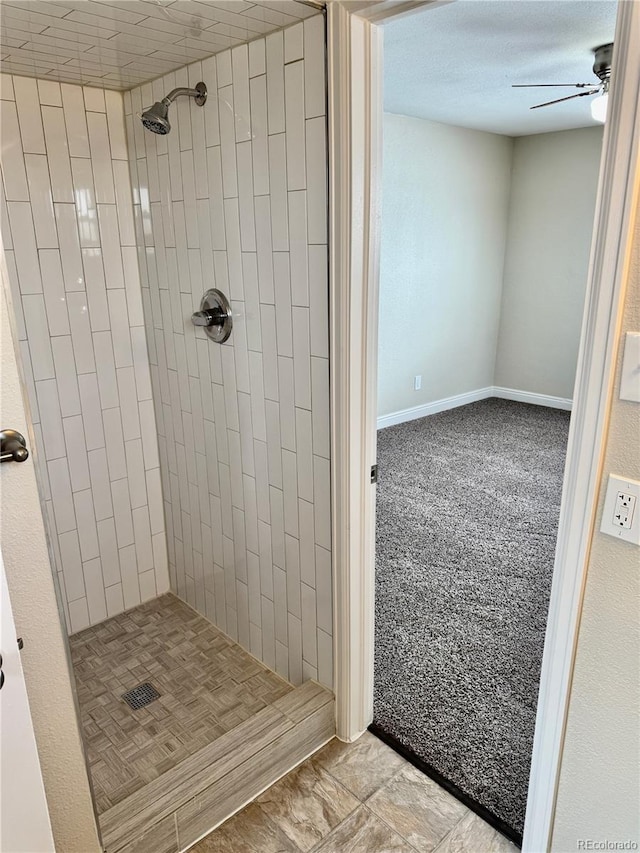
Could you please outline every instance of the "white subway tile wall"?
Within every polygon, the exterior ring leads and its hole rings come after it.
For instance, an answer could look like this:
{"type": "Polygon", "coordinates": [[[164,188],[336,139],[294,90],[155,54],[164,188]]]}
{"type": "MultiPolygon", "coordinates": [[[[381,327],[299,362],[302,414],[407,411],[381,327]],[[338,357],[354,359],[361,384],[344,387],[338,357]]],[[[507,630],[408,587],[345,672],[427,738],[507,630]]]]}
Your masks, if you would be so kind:
{"type": "MultiPolygon", "coordinates": [[[[324,21],[320,14],[292,27],[196,63],[124,94],[135,206],[135,220],[163,484],[172,589],[250,652],[295,684],[310,677],[332,686],[332,626],[329,468],[328,308],[324,21]],[[232,301],[235,328],[227,344],[215,344],[189,322],[205,290],[219,287],[232,301]],[[201,79],[210,89],[204,108],[182,98],[170,108],[171,134],[163,137],[142,130],[137,114],[176,85],[193,85],[201,79]]],[[[138,558],[149,561],[147,526],[137,545],[138,558]]],[[[124,443],[136,443],[137,414],[124,443]]],[[[148,422],[139,411],[143,444],[148,422]]]]}
{"type": "Polygon", "coordinates": [[[37,467],[52,547],[54,568],[70,634],[169,590],[169,581],[158,451],[140,293],[122,94],[34,79],[4,77],[0,105],[2,149],[3,209],[6,201],[8,221],[3,220],[2,235],[36,438],[32,456],[37,467]]]}

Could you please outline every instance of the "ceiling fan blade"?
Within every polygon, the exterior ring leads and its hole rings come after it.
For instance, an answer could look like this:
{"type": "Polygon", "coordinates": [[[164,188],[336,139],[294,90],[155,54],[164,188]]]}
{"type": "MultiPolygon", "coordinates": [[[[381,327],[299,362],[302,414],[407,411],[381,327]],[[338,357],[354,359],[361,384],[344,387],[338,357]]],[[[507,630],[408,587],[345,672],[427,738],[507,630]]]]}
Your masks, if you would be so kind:
{"type": "Polygon", "coordinates": [[[552,87],[591,88],[598,85],[595,82],[593,83],[586,83],[564,84],[512,84],[512,88],[527,88],[552,87]]]}
{"type": "Polygon", "coordinates": [[[561,102],[567,101],[572,99],[595,94],[599,91],[599,88],[596,88],[591,91],[583,91],[573,95],[532,106],[530,109],[536,109],[561,102]]]}

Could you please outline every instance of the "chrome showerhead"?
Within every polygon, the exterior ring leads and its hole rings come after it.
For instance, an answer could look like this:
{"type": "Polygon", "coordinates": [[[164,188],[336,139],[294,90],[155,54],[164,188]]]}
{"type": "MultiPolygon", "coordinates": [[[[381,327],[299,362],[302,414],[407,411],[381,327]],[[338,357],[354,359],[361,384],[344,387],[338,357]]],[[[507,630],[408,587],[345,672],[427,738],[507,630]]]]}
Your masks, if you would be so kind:
{"type": "Polygon", "coordinates": [[[168,117],[168,112],[170,104],[178,97],[183,95],[193,97],[198,106],[203,106],[207,98],[207,87],[203,82],[199,82],[193,89],[183,87],[174,89],[165,97],[161,100],[142,112],[139,116],[145,129],[157,134],[164,135],[169,134],[171,127],[168,117]]]}
{"type": "Polygon", "coordinates": [[[166,98],[161,101],[156,103],[141,114],[140,118],[144,127],[151,132],[162,135],[168,134],[171,128],[168,116],[168,110],[170,103],[166,98]]]}

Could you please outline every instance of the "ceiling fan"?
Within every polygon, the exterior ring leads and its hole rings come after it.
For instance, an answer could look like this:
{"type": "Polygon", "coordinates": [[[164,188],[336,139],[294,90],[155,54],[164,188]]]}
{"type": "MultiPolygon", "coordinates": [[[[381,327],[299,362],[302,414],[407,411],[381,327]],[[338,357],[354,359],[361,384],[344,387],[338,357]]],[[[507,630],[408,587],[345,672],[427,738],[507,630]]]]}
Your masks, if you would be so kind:
{"type": "Polygon", "coordinates": [[[536,109],[576,98],[595,95],[599,96],[592,104],[592,114],[594,118],[604,122],[606,114],[606,98],[609,89],[613,48],[613,43],[606,43],[594,49],[594,58],[593,71],[600,82],[565,84],[513,84],[512,88],[550,87],[577,88],[583,90],[575,94],[534,105],[529,109],[536,109]]]}

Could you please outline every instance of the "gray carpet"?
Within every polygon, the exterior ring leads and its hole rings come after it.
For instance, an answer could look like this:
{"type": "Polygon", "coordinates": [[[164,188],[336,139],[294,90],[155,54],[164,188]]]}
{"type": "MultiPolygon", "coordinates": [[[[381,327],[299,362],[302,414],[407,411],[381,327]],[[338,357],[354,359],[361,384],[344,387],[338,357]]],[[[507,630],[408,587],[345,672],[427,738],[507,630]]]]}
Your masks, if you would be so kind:
{"type": "Polygon", "coordinates": [[[522,832],[534,728],[538,685],[554,555],[569,418],[567,412],[492,398],[378,432],[379,483],[377,493],[375,677],[374,724],[518,833],[522,832]]]}

